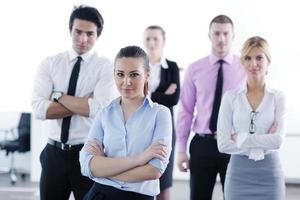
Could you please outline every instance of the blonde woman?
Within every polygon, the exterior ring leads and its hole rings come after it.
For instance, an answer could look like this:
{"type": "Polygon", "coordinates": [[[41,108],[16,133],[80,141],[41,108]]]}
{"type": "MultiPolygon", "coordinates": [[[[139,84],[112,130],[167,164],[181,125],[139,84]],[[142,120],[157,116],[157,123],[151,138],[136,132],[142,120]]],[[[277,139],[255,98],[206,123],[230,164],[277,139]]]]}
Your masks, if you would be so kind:
{"type": "Polygon", "coordinates": [[[218,136],[218,147],[221,152],[227,153],[232,155],[226,172],[225,189],[225,199],[234,200],[239,199],[248,200],[281,200],[285,199],[285,187],[283,174],[278,153],[277,151],[281,146],[285,132],[284,129],[285,103],[285,99],[283,93],[269,87],[265,80],[271,60],[268,44],[266,40],[260,37],[251,37],[245,43],[241,52],[241,62],[247,74],[247,83],[242,87],[238,89],[229,91],[223,97],[220,109],[217,128],[218,136]]]}

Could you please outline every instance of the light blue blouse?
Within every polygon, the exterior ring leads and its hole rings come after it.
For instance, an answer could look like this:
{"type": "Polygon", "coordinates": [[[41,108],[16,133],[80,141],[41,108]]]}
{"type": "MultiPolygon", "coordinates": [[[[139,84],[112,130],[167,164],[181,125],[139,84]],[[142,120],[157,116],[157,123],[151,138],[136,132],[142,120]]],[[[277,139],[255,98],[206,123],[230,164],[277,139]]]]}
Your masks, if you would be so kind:
{"type": "MultiPolygon", "coordinates": [[[[167,145],[168,159],[171,151],[172,131],[171,115],[169,109],[162,105],[152,102],[150,98],[146,97],[140,108],[124,123],[124,119],[119,97],[113,101],[108,106],[98,113],[89,132],[88,139],[96,138],[103,144],[106,157],[122,157],[140,154],[152,144],[157,142],[158,140],[162,140],[167,145]]],[[[112,186],[119,189],[127,191],[131,191],[152,196],[159,194],[159,179],[132,183],[125,182],[110,178],[103,178],[93,177],[89,165],[91,159],[93,155],[81,149],[80,154],[80,161],[82,174],[101,184],[112,186]]],[[[163,173],[167,166],[169,159],[162,161],[155,158],[148,162],[162,173],[163,173]]]]}

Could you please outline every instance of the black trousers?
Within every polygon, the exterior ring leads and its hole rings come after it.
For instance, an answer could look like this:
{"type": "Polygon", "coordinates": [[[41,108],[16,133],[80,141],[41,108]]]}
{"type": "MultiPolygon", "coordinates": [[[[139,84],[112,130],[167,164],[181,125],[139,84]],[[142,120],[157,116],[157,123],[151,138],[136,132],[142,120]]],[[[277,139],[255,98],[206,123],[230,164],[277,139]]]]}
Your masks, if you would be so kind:
{"type": "Polygon", "coordinates": [[[218,151],[217,144],[217,140],[213,138],[205,138],[201,137],[196,133],[191,142],[190,147],[190,191],[191,189],[190,198],[192,200],[211,200],[217,174],[219,173],[222,185],[222,188],[224,192],[225,173],[226,175],[227,165],[231,155],[221,153],[218,151]]]}
{"type": "Polygon", "coordinates": [[[94,182],[88,178],[81,175],[79,159],[79,150],[65,151],[62,150],[49,144],[48,143],[41,153],[40,158],[42,169],[41,177],[40,182],[40,200],[68,200],[71,192],[72,191],[76,200],[82,200],[84,195],[86,194],[91,187],[94,182]]]}
{"type": "Polygon", "coordinates": [[[121,190],[113,187],[101,184],[95,182],[91,189],[90,190],[86,195],[84,198],[84,200],[152,200],[155,198],[154,197],[137,193],[128,191],[121,190]]]}

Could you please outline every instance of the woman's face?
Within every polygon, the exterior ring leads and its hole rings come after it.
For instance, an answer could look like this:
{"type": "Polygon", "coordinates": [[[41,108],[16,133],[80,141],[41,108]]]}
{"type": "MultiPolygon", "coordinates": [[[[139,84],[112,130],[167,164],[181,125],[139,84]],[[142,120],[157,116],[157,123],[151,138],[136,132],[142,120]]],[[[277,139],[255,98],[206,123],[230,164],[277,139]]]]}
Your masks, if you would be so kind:
{"type": "Polygon", "coordinates": [[[267,73],[269,62],[269,61],[264,52],[259,48],[254,47],[247,55],[246,55],[242,61],[242,63],[245,68],[248,78],[249,79],[264,79],[264,78],[267,73]]]}
{"type": "Polygon", "coordinates": [[[157,29],[147,29],[146,31],[145,29],[143,41],[147,52],[150,56],[153,55],[159,55],[161,56],[163,52],[164,44],[165,46],[165,41],[162,34],[161,30],[157,29]]]}
{"type": "Polygon", "coordinates": [[[140,97],[144,97],[144,86],[148,80],[149,76],[149,73],[145,70],[144,66],[144,62],[143,58],[142,58],[123,57],[116,60],[115,64],[114,77],[116,85],[122,97],[122,98],[131,99],[135,99],[140,97]]]}

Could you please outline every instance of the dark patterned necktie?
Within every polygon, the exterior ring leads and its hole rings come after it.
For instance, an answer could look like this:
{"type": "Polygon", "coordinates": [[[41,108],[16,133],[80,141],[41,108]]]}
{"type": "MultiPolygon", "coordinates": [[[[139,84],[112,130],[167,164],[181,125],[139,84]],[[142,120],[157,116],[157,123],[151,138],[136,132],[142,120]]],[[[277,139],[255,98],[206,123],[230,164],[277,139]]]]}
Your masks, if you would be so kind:
{"type": "Polygon", "coordinates": [[[222,59],[218,61],[219,65],[218,73],[217,78],[216,88],[214,98],[213,107],[210,122],[209,127],[212,133],[215,133],[217,129],[217,122],[219,110],[220,105],[221,101],[223,86],[223,67],[224,59],[223,61],[222,59]]]}
{"type": "MultiPolygon", "coordinates": [[[[80,69],[80,64],[82,60],[82,59],[79,55],[75,64],[72,71],[69,82],[68,90],[67,94],[73,96],[75,95],[77,83],[78,78],[80,69]]],[[[71,120],[71,116],[69,116],[63,118],[61,130],[61,141],[62,143],[66,143],[68,141],[70,124],[71,120]]]]}

